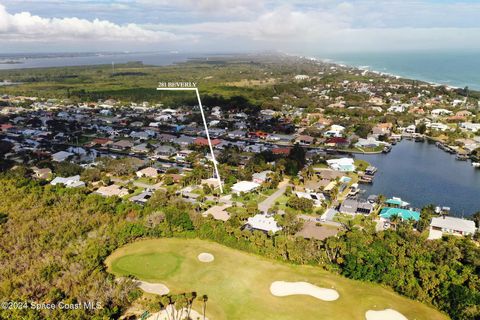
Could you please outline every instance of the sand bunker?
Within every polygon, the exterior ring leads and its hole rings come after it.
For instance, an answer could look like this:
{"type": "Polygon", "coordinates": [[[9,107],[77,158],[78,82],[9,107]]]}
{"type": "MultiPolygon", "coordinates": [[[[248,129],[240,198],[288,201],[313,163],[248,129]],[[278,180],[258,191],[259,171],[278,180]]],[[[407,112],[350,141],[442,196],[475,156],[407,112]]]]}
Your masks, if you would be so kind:
{"type": "Polygon", "coordinates": [[[214,256],[212,254],[208,253],[200,253],[198,256],[198,260],[206,263],[214,261],[214,256]]]}
{"type": "Polygon", "coordinates": [[[300,295],[309,295],[318,299],[325,301],[333,301],[338,299],[339,295],[337,291],[332,289],[322,288],[316,286],[312,284],[305,282],[294,282],[276,281],[271,284],[270,289],[271,293],[275,296],[279,296],[300,295]]]}
{"type": "Polygon", "coordinates": [[[191,319],[202,319],[208,320],[208,318],[207,317],[203,318],[203,314],[200,313],[192,309],[190,310],[190,314],[188,314],[188,310],[185,308],[178,310],[176,310],[172,307],[170,306],[166,308],[167,309],[151,315],[146,319],[149,320],[164,320],[177,319],[182,320],[191,319]]]}
{"type": "Polygon", "coordinates": [[[408,320],[407,318],[397,311],[392,309],[386,309],[384,310],[376,311],[372,310],[368,310],[365,315],[366,319],[367,320],[408,320]]]}
{"type": "Polygon", "coordinates": [[[137,282],[139,288],[143,290],[144,292],[148,293],[161,295],[165,295],[169,293],[169,291],[168,287],[163,284],[159,283],[151,283],[143,281],[136,281],[136,284],[137,282]]]}

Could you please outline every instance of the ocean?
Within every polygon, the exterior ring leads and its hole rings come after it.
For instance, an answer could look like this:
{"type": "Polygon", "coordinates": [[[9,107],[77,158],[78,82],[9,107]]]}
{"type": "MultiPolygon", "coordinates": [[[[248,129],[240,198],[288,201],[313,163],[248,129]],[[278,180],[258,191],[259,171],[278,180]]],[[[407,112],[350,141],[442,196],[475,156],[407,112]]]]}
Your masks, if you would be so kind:
{"type": "Polygon", "coordinates": [[[359,53],[339,54],[320,54],[316,55],[317,58],[337,63],[390,74],[400,76],[406,78],[420,80],[428,82],[463,88],[467,86],[471,89],[476,90],[480,90],[480,52],[464,51],[419,51],[415,52],[410,52],[359,53]]]}

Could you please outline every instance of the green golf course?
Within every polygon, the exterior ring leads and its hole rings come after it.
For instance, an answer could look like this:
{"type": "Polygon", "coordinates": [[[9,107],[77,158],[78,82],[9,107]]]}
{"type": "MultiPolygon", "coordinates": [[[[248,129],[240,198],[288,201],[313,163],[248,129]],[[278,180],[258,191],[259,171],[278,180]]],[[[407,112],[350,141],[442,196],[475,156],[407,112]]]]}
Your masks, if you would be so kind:
{"type": "MultiPolygon", "coordinates": [[[[226,247],[216,243],[202,240],[180,239],[170,238],[139,241],[120,248],[107,258],[106,263],[108,271],[118,276],[132,275],[141,280],[166,284],[171,293],[178,293],[196,291],[199,295],[208,294],[207,316],[210,320],[229,319],[327,319],[331,320],[364,319],[367,310],[395,309],[410,320],[423,320],[448,319],[448,317],[428,306],[402,297],[391,290],[377,285],[347,279],[316,267],[292,265],[272,260],[226,247]],[[307,295],[294,295],[283,297],[273,296],[270,292],[270,284],[275,281],[306,281],[319,287],[336,289],[341,297],[335,301],[323,301],[307,295]],[[213,262],[205,263],[198,260],[198,255],[203,252],[210,253],[215,257],[213,262]]],[[[193,309],[201,310],[200,302],[195,303],[193,309]]]]}

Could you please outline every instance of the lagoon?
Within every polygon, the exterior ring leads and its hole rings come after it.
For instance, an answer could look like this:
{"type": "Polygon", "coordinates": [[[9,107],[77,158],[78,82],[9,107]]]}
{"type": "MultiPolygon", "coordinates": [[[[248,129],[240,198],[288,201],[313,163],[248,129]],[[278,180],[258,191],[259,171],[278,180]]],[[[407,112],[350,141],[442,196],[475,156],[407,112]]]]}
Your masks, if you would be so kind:
{"type": "Polygon", "coordinates": [[[363,154],[356,157],[367,161],[378,168],[373,184],[360,186],[366,190],[366,195],[375,194],[382,194],[388,197],[397,196],[412,204],[412,206],[420,208],[426,205],[431,204],[450,207],[452,215],[467,217],[480,210],[480,170],[473,168],[470,161],[457,161],[455,156],[439,149],[432,143],[422,143],[405,140],[392,147],[391,153],[370,155],[363,154]]]}

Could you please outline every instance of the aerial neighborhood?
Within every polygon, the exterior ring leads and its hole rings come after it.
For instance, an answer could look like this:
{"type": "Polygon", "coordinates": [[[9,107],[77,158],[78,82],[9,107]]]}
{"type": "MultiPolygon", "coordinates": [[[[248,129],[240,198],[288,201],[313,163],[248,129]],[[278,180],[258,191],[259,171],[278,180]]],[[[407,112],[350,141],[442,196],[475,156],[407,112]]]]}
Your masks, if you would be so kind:
{"type": "MultiPolygon", "coordinates": [[[[288,298],[298,304],[302,317],[293,313],[284,319],[313,319],[333,305],[341,319],[350,317],[350,309],[362,319],[422,319],[447,319],[443,313],[465,320],[478,311],[478,253],[480,213],[476,199],[480,166],[480,95],[470,90],[426,83],[301,57],[241,57],[236,59],[195,61],[174,66],[152,67],[134,63],[114,67],[67,68],[59,78],[56,69],[28,71],[23,77],[14,77],[0,92],[0,229],[3,233],[0,254],[9,258],[0,274],[18,272],[23,276],[14,282],[0,278],[0,293],[33,299],[31,292],[48,302],[81,301],[93,297],[102,303],[103,309],[80,310],[79,319],[160,319],[159,315],[194,312],[196,319],[278,319],[268,308],[286,309],[288,298]],[[194,81],[198,83],[203,109],[188,93],[157,92],[155,85],[160,81],[194,81]],[[363,317],[371,312],[394,313],[398,316],[363,317]],[[390,306],[398,310],[378,310],[377,306],[390,306]],[[19,262],[16,257],[28,257],[28,263],[19,262]],[[303,280],[289,283],[288,278],[303,280]]],[[[39,314],[55,319],[56,312],[29,313],[34,320],[39,314]]]]}
{"type": "MultiPolygon", "coordinates": [[[[395,226],[399,220],[409,221],[415,226],[421,219],[421,212],[393,195],[388,199],[383,195],[362,196],[361,183],[373,183],[377,169],[366,162],[355,158],[356,154],[387,153],[402,139],[421,141],[428,139],[447,152],[456,154],[458,160],[472,159],[472,166],[479,167],[480,123],[478,102],[460,98],[452,89],[421,83],[400,82],[388,77],[368,79],[369,74],[362,70],[347,69],[348,76],[363,76],[362,80],[346,80],[326,84],[319,81],[322,76],[295,75],[291,81],[300,82],[299,91],[316,103],[317,107],[295,107],[287,102],[298,98],[288,91],[283,97],[273,96],[270,108],[251,111],[240,107],[206,106],[210,141],[206,137],[197,106],[182,106],[174,108],[158,103],[126,103],[112,99],[73,103],[68,100],[6,95],[2,96],[0,132],[4,160],[29,165],[32,178],[67,188],[86,188],[90,192],[106,197],[117,197],[142,205],[158,190],[172,191],[194,205],[207,216],[222,220],[256,201],[259,205],[244,222],[243,228],[271,233],[282,230],[273,216],[294,213],[302,220],[304,230],[298,230],[298,234],[322,239],[343,228],[346,221],[354,216],[376,216],[378,230],[395,226]],[[220,179],[214,175],[212,156],[208,148],[210,142],[221,169],[220,179]],[[219,183],[225,186],[226,193],[220,194],[219,183]]],[[[436,217],[427,222],[438,237],[439,232],[472,236],[476,229],[460,218],[449,217],[440,223],[436,217]]],[[[320,75],[336,72],[339,67],[332,66],[321,70],[320,75]]],[[[436,213],[445,216],[449,209],[436,208],[436,213]]]]}

